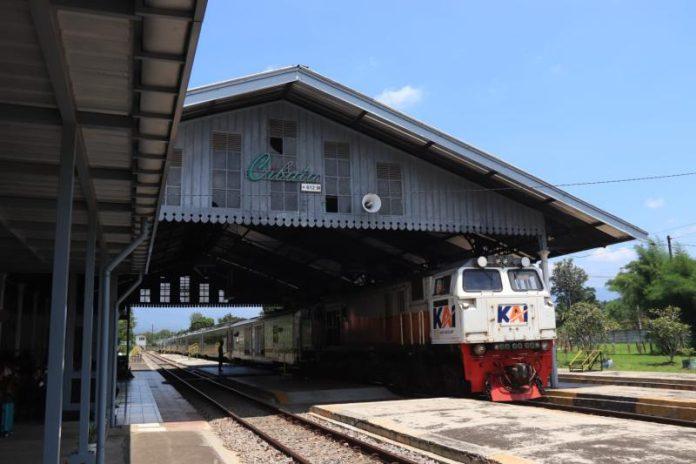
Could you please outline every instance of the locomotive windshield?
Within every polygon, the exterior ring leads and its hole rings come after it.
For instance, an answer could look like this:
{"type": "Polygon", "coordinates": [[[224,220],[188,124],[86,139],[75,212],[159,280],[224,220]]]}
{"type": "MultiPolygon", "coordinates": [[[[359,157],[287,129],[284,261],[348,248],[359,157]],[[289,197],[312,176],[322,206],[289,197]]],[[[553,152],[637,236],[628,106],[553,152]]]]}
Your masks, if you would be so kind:
{"type": "Polygon", "coordinates": [[[508,274],[513,291],[539,291],[543,290],[543,286],[536,271],[528,269],[521,269],[517,270],[509,270],[508,274]]]}
{"type": "Polygon", "coordinates": [[[465,291],[502,291],[502,282],[499,270],[489,269],[467,269],[463,271],[462,278],[462,286],[465,291]]]}

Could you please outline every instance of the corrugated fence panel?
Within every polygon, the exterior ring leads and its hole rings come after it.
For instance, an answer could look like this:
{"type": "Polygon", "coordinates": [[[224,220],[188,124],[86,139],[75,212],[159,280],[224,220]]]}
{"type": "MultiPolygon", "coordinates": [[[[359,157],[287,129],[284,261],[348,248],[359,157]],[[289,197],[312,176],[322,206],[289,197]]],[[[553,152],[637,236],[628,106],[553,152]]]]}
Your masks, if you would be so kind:
{"type": "MultiPolygon", "coordinates": [[[[183,122],[177,145],[184,153],[181,207],[163,206],[160,219],[179,221],[206,221],[253,224],[299,225],[303,226],[400,229],[457,232],[474,232],[516,235],[539,235],[545,230],[541,213],[491,191],[485,191],[478,185],[411,155],[287,102],[275,102],[183,122]],[[271,209],[271,180],[250,181],[247,177],[247,170],[254,159],[270,150],[268,123],[270,119],[297,123],[295,170],[301,171],[306,168],[309,172],[320,176],[322,193],[300,192],[296,209],[278,211],[271,209]],[[239,209],[212,207],[212,159],[210,141],[213,131],[239,134],[242,140],[241,205],[239,209]],[[349,143],[351,213],[327,212],[324,155],[325,141],[349,143]],[[398,183],[389,183],[392,209],[402,205],[403,214],[386,214],[391,208],[385,203],[380,213],[370,214],[361,209],[361,200],[364,194],[378,192],[376,163],[398,164],[401,169],[401,202],[398,201],[398,183]]],[[[287,151],[294,140],[284,137],[281,145],[287,151]]],[[[389,198],[383,198],[383,203],[390,202],[389,198]]],[[[282,188],[294,189],[291,184],[282,188]]]]}

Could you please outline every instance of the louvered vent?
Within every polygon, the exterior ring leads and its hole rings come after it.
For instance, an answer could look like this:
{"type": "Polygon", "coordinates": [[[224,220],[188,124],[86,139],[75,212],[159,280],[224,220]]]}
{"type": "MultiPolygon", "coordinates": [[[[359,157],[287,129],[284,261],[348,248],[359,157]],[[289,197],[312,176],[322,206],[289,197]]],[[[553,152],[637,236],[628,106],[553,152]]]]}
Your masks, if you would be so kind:
{"type": "Polygon", "coordinates": [[[182,160],[183,154],[182,150],[178,149],[173,150],[172,158],[170,164],[170,166],[175,167],[181,167],[182,165],[182,160]]]}
{"type": "Polygon", "coordinates": [[[287,121],[275,119],[271,119],[269,122],[269,129],[270,137],[288,137],[297,138],[297,123],[294,121],[287,121]]]}
{"type": "Polygon", "coordinates": [[[211,143],[213,150],[220,151],[237,152],[241,152],[241,135],[237,134],[221,132],[212,132],[212,139],[211,143]]]}
{"type": "Polygon", "coordinates": [[[401,180],[401,166],[397,164],[391,163],[378,163],[376,168],[377,172],[377,178],[380,180],[401,180]]]}

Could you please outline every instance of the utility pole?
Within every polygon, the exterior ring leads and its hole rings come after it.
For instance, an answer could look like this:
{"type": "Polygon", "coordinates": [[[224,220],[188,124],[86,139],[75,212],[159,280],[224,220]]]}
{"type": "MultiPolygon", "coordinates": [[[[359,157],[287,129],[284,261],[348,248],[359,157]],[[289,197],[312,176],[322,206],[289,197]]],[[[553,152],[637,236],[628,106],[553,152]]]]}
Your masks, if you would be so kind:
{"type": "Polygon", "coordinates": [[[670,259],[671,261],[673,257],[672,244],[672,240],[671,236],[667,235],[667,239],[668,249],[670,259]]]}

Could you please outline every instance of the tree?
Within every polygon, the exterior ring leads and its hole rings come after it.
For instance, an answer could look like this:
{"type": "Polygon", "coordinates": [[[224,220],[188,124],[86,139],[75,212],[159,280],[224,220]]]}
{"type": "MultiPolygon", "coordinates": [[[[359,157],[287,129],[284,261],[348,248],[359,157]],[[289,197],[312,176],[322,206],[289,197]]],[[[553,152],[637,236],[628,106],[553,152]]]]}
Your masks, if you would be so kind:
{"type": "Polygon", "coordinates": [[[555,299],[557,307],[557,312],[560,317],[560,322],[564,324],[564,316],[568,309],[578,302],[596,302],[595,289],[585,286],[588,279],[587,273],[581,268],[573,263],[573,260],[569,258],[556,263],[553,269],[551,279],[551,292],[555,299]]]}
{"type": "Polygon", "coordinates": [[[244,320],[245,318],[234,316],[230,313],[229,313],[218,319],[217,323],[219,324],[228,323],[232,323],[244,320]]]}
{"type": "Polygon", "coordinates": [[[598,344],[604,341],[607,331],[611,328],[611,323],[599,306],[593,303],[585,302],[579,302],[574,304],[566,311],[564,323],[560,330],[563,337],[567,339],[570,344],[585,349],[592,349],[598,344]]]}
{"type": "MultiPolygon", "coordinates": [[[[696,329],[696,261],[682,249],[677,247],[673,259],[670,258],[662,243],[657,241],[650,241],[645,245],[641,245],[634,247],[638,258],[625,265],[616,277],[607,283],[608,288],[619,293],[622,301],[628,309],[628,316],[640,329],[642,319],[647,316],[654,317],[654,313],[649,313],[649,308],[663,308],[669,306],[682,307],[681,319],[692,326],[692,330],[696,329]]],[[[696,343],[696,332],[692,332],[692,343],[696,343]]]]}
{"type": "Polygon", "coordinates": [[[119,344],[125,346],[127,342],[128,335],[132,346],[134,343],[134,328],[136,324],[136,319],[133,313],[131,311],[130,316],[130,329],[128,334],[128,324],[126,320],[118,320],[118,332],[119,344]]]}
{"type": "Polygon", "coordinates": [[[213,318],[203,316],[200,312],[195,312],[190,315],[190,325],[189,330],[192,331],[214,326],[215,323],[213,318]]]}
{"type": "Polygon", "coordinates": [[[680,307],[669,306],[663,309],[651,309],[650,313],[655,317],[649,321],[650,337],[660,349],[662,353],[668,355],[670,359],[669,363],[673,363],[673,359],[678,350],[685,345],[686,338],[690,329],[689,325],[684,323],[680,322],[680,307]]]}

